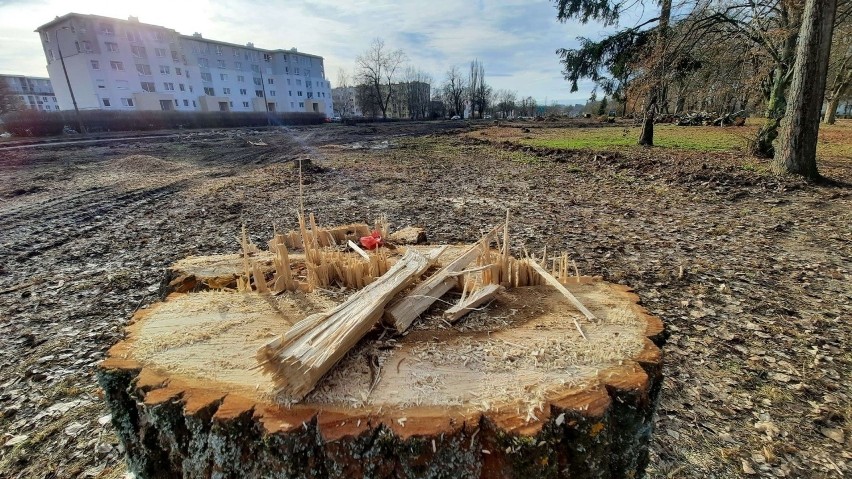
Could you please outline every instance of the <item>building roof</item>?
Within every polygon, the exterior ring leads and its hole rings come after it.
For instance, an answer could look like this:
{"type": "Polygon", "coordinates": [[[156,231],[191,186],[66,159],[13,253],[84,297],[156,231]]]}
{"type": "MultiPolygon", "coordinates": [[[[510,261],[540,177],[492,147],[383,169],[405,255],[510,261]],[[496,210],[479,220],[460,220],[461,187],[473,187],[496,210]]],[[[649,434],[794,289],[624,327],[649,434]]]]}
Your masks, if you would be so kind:
{"type": "Polygon", "coordinates": [[[5,73],[0,73],[0,77],[21,77],[36,80],[45,80],[50,81],[49,77],[45,77],[26,75],[21,74],[5,73]]]}
{"type": "Polygon", "coordinates": [[[164,26],[145,23],[134,20],[134,21],[92,14],[81,14],[72,12],[61,16],[57,16],[54,20],[38,27],[34,32],[40,32],[73,17],[86,17],[99,20],[116,21],[125,23],[129,23],[175,31],[183,39],[218,44],[231,47],[255,50],[267,53],[277,53],[294,54],[321,59],[323,59],[322,56],[301,52],[294,49],[266,49],[254,46],[250,46],[221,41],[197,36],[181,34],[175,30],[164,26]]]}

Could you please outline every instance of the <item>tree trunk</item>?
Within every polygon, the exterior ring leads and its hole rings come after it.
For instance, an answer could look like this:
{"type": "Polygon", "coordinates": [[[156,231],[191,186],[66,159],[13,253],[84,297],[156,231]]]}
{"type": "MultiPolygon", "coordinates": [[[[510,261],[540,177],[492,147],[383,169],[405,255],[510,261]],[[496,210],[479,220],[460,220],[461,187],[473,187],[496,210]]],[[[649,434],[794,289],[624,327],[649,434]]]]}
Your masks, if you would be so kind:
{"type": "Polygon", "coordinates": [[[664,63],[667,49],[666,42],[667,40],[672,6],[672,0],[660,0],[661,9],[659,17],[659,23],[656,48],[659,53],[659,59],[654,73],[653,84],[649,93],[649,101],[646,109],[644,113],[643,123],[638,144],[645,146],[653,146],[654,126],[654,118],[659,102],[664,101],[664,87],[662,83],[662,78],[667,67],[664,63]]]}
{"type": "Polygon", "coordinates": [[[788,104],[787,113],[782,121],[779,133],[779,147],[772,164],[773,171],[777,173],[794,173],[816,180],[819,176],[816,161],[816,152],[820,119],[820,112],[823,102],[837,0],[807,0],[803,14],[788,104]]]}
{"type": "Polygon", "coordinates": [[[828,100],[824,117],[824,123],[832,125],[836,122],[836,112],[838,108],[839,104],[839,95],[835,95],[828,100]]]}
{"type": "Polygon", "coordinates": [[[653,413],[661,386],[662,322],[637,304],[639,298],[629,288],[588,277],[569,278],[563,285],[599,317],[590,323],[552,286],[516,287],[465,324],[466,332],[447,330],[437,321],[391,341],[377,330],[345,357],[304,401],[286,405],[275,403],[273,380],[260,372],[253,352],[274,333],[280,333],[327,299],[296,293],[277,295],[218,291],[175,295],[135,315],[125,339],[113,347],[97,373],[118,435],[126,451],[129,470],[140,478],[228,478],[251,477],[312,478],[509,478],[610,478],[641,477],[647,464],[653,413]],[[588,339],[581,339],[571,319],[580,319],[588,339]]]}

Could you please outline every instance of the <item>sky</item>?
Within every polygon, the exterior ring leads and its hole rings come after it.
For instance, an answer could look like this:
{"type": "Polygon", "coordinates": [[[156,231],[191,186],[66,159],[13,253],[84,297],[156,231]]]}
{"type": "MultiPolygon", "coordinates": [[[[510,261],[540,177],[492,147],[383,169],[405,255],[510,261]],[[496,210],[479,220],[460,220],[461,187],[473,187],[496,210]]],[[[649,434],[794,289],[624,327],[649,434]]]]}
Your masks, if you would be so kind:
{"type": "Polygon", "coordinates": [[[324,57],[326,77],[335,85],[340,67],[352,75],[357,56],[365,51],[373,39],[381,38],[389,49],[403,49],[410,65],[431,74],[434,86],[441,83],[450,67],[458,66],[466,73],[472,59],[478,59],[484,64],[486,80],[493,88],[515,90],[520,97],[531,96],[539,103],[584,103],[593,89],[590,82],[581,83],[579,92],[570,93],[570,84],[564,80],[556,49],[577,47],[577,36],[599,38],[605,31],[599,24],[558,23],[554,4],[548,0],[237,0],[147,0],[143,1],[45,0],[0,0],[0,73],[47,76],[44,57],[35,28],[69,12],[93,14],[125,19],[130,15],[138,16],[141,22],[165,26],[186,35],[199,31],[206,38],[240,44],[252,42],[258,47],[267,49],[290,48],[324,57]]]}

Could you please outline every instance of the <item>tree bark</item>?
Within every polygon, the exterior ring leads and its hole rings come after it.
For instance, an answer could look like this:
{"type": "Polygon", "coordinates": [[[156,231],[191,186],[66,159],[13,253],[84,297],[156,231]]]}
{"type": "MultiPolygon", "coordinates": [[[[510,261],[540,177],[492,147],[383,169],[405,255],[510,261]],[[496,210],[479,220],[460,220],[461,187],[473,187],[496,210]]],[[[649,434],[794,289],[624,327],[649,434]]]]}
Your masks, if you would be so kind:
{"type": "Polygon", "coordinates": [[[638,144],[645,146],[653,146],[654,126],[654,120],[656,111],[658,107],[658,103],[662,101],[663,89],[662,80],[663,74],[666,69],[664,62],[664,58],[666,54],[666,42],[668,34],[672,4],[672,0],[660,0],[661,9],[657,35],[657,44],[656,49],[660,55],[654,73],[653,84],[649,93],[649,99],[644,114],[643,123],[638,144]]]}
{"type": "Polygon", "coordinates": [[[837,0],[807,0],[803,15],[788,102],[787,113],[782,121],[779,133],[778,147],[772,166],[773,172],[799,174],[811,179],[819,178],[816,160],[816,151],[821,110],[825,92],[827,70],[837,4],[837,0]]]}
{"type": "Polygon", "coordinates": [[[839,104],[839,97],[835,95],[827,101],[826,111],[824,118],[824,123],[832,125],[836,122],[836,112],[838,108],[839,104]]]}

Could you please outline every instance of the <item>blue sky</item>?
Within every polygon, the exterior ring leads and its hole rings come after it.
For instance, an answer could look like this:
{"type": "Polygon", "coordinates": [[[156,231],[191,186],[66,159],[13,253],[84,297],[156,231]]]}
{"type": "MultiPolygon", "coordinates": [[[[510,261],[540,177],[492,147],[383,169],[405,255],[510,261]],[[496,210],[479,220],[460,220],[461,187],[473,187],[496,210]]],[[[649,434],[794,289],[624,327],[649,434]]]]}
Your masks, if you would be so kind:
{"type": "Polygon", "coordinates": [[[205,37],[241,44],[252,42],[262,48],[295,48],[324,57],[327,77],[334,85],[340,67],[352,73],[356,56],[365,50],[374,38],[382,38],[388,47],[404,49],[411,65],[431,74],[436,83],[440,83],[451,66],[456,65],[466,70],[471,60],[477,58],[485,64],[487,82],[494,87],[515,90],[521,96],[533,96],[539,103],[557,101],[561,103],[583,102],[589,97],[591,83],[581,84],[581,90],[573,94],[562,76],[556,48],[576,46],[576,36],[600,37],[604,29],[597,24],[562,23],[556,22],[556,10],[552,2],[545,0],[514,0],[492,1],[435,0],[425,1],[401,0],[315,0],[263,1],[231,0],[180,0],[110,1],[76,0],[70,3],[58,0],[0,0],[0,72],[46,76],[45,60],[34,29],[73,8],[73,12],[125,18],[129,15],[138,16],[142,22],[162,25],[186,34],[201,32],[205,37]]]}

